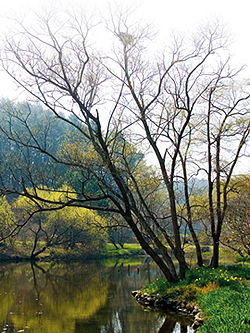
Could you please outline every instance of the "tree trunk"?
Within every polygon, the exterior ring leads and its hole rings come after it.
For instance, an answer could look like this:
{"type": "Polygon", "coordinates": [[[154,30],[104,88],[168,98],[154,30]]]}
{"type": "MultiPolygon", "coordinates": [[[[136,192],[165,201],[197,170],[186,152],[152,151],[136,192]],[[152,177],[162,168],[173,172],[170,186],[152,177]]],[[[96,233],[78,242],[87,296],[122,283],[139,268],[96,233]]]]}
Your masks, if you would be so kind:
{"type": "Polygon", "coordinates": [[[214,268],[218,268],[219,264],[219,242],[217,238],[217,237],[213,239],[213,249],[212,266],[214,268]]]}
{"type": "Polygon", "coordinates": [[[178,277],[176,273],[171,271],[162,259],[150,246],[145,240],[142,235],[142,234],[134,223],[133,221],[132,221],[128,218],[126,218],[127,221],[135,235],[139,243],[145,251],[156,263],[161,270],[168,281],[169,282],[178,282],[178,277]]]}
{"type": "Polygon", "coordinates": [[[118,250],[120,248],[116,245],[115,241],[111,241],[115,248],[118,250]]]}
{"type": "Polygon", "coordinates": [[[191,234],[196,248],[197,264],[198,266],[202,267],[203,265],[203,261],[201,249],[199,241],[195,233],[194,231],[193,233],[193,225],[190,230],[190,227],[189,229],[191,234]]]}
{"type": "Polygon", "coordinates": [[[190,198],[188,184],[188,178],[187,171],[186,162],[182,157],[181,153],[180,152],[180,157],[182,161],[182,165],[184,181],[184,189],[186,205],[187,213],[187,219],[186,221],[194,243],[196,250],[197,261],[197,265],[201,267],[203,266],[203,261],[201,249],[199,241],[197,236],[193,227],[192,216],[192,214],[190,202],[190,198]]]}
{"type": "Polygon", "coordinates": [[[39,254],[40,254],[46,250],[47,248],[47,246],[44,246],[42,249],[36,252],[31,254],[30,259],[32,261],[38,260],[37,259],[39,254]]]}

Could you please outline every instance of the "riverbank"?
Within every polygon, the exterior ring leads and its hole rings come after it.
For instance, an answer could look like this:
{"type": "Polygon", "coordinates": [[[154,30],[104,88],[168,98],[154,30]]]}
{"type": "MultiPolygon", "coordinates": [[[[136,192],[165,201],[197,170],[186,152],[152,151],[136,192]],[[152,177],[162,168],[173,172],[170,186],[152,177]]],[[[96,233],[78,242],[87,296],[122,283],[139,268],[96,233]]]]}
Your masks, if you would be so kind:
{"type": "MultiPolygon", "coordinates": [[[[61,247],[49,248],[44,252],[37,256],[36,260],[49,261],[55,261],[59,260],[64,261],[80,261],[96,259],[119,258],[138,256],[142,255],[143,253],[139,244],[129,244],[125,243],[123,248],[116,249],[112,244],[107,244],[103,250],[98,253],[91,249],[88,250],[76,247],[75,249],[65,249],[61,247]]],[[[15,247],[3,246],[0,247],[0,262],[13,262],[26,261],[30,260],[30,257],[32,249],[32,244],[27,243],[26,245],[16,244],[15,247]]]]}
{"type": "Polygon", "coordinates": [[[140,291],[133,291],[132,294],[135,298],[137,302],[145,308],[152,310],[167,312],[172,312],[182,316],[187,317],[193,320],[193,325],[191,326],[194,330],[195,333],[199,327],[204,324],[204,317],[201,310],[198,305],[192,303],[188,303],[185,301],[178,301],[163,297],[159,294],[155,295],[149,295],[148,293],[144,293],[140,291]]]}
{"type": "Polygon", "coordinates": [[[199,267],[191,269],[187,274],[185,280],[173,285],[167,282],[166,279],[159,279],[148,284],[139,291],[132,293],[138,302],[144,306],[153,309],[160,309],[164,311],[173,311],[192,318],[195,321],[193,327],[195,331],[205,333],[243,333],[250,332],[250,267],[245,263],[244,265],[232,265],[227,267],[222,266],[217,269],[213,269],[208,267],[199,268],[199,267]]]}

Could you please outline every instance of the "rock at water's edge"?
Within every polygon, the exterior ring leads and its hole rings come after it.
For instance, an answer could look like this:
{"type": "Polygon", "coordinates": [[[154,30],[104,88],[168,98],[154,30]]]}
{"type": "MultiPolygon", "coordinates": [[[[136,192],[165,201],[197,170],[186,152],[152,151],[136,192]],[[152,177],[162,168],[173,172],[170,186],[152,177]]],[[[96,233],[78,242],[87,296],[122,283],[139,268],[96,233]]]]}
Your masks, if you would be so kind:
{"type": "Polygon", "coordinates": [[[144,307],[149,307],[153,309],[158,309],[162,311],[172,311],[185,316],[192,318],[194,321],[192,328],[194,329],[195,333],[199,327],[204,323],[204,319],[202,317],[202,312],[197,305],[191,305],[184,301],[176,301],[169,299],[165,298],[158,294],[156,295],[150,295],[146,293],[142,293],[139,291],[132,291],[132,296],[135,297],[136,301],[144,307]]]}

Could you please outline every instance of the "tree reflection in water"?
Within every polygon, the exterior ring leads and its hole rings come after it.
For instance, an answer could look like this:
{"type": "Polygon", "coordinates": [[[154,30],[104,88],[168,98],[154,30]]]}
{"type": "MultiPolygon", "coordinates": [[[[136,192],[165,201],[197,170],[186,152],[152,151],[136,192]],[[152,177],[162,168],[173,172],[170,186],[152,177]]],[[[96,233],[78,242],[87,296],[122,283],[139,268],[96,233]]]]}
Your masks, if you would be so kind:
{"type": "Polygon", "coordinates": [[[2,331],[11,332],[22,330],[32,333],[72,333],[172,333],[193,332],[187,325],[191,324],[183,318],[152,312],[145,312],[136,302],[131,295],[131,291],[140,288],[151,279],[159,278],[159,272],[154,265],[148,264],[143,265],[138,262],[132,263],[123,263],[107,261],[100,262],[76,263],[67,264],[63,263],[56,263],[10,264],[0,266],[0,319],[2,323],[2,331]]]}

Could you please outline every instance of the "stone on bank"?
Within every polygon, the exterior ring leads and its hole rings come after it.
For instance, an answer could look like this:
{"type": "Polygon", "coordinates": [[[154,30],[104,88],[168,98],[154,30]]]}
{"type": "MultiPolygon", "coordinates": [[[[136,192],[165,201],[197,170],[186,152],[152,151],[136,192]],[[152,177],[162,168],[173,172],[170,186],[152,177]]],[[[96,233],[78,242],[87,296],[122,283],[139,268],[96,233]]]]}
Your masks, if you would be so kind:
{"type": "Polygon", "coordinates": [[[158,294],[154,295],[150,295],[147,293],[143,293],[139,291],[132,291],[132,295],[136,300],[140,304],[144,307],[156,310],[167,311],[172,311],[179,314],[184,316],[189,317],[194,320],[192,327],[195,333],[199,327],[204,323],[204,319],[202,317],[202,312],[200,308],[196,305],[191,305],[184,301],[177,301],[166,298],[158,294]]]}

